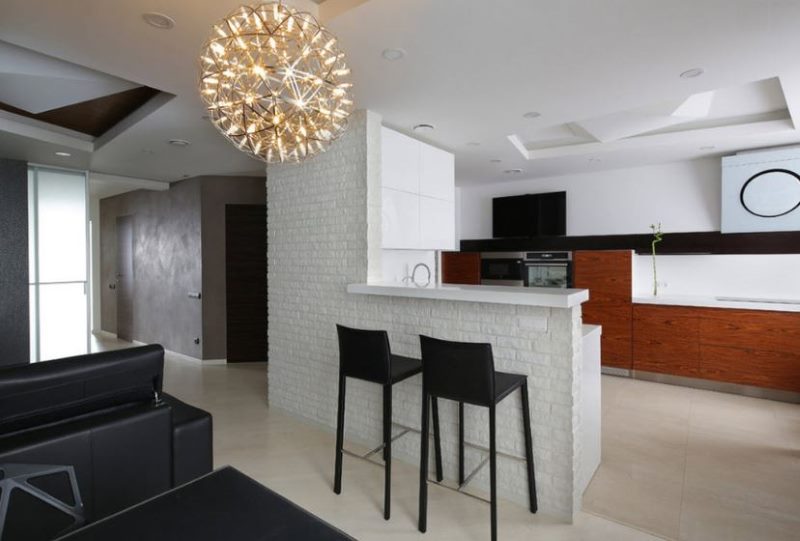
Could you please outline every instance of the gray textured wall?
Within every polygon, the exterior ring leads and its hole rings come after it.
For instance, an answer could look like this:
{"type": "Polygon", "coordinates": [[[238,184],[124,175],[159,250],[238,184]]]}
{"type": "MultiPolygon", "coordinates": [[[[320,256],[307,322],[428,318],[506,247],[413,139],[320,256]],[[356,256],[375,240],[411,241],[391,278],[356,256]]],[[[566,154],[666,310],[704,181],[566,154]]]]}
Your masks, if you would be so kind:
{"type": "Polygon", "coordinates": [[[26,363],[30,361],[29,344],[29,303],[28,250],[28,200],[27,163],[23,161],[0,159],[0,365],[26,363]]]}
{"type": "Polygon", "coordinates": [[[258,204],[263,205],[266,199],[266,179],[249,177],[210,177],[201,177],[202,183],[201,210],[202,238],[203,333],[202,359],[219,359],[227,357],[226,293],[225,208],[227,204],[258,204]]]}
{"type": "Polygon", "coordinates": [[[144,342],[162,344],[165,348],[197,358],[202,357],[202,345],[193,344],[194,337],[202,337],[202,304],[200,300],[189,298],[188,292],[202,291],[201,258],[201,180],[189,179],[171,185],[169,190],[161,192],[140,190],[101,200],[100,205],[101,249],[101,308],[102,330],[116,333],[116,293],[108,286],[116,281],[116,217],[127,215],[134,215],[134,339],[144,342]]]}

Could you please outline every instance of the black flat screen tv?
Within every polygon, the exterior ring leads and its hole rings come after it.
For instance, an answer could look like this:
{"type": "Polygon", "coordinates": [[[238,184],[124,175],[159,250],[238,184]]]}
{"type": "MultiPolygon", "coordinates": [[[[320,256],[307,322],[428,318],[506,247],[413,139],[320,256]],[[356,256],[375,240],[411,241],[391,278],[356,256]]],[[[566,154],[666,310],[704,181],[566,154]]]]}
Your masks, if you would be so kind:
{"type": "Polygon", "coordinates": [[[566,234],[566,191],[493,198],[493,238],[522,238],[542,236],[562,236],[566,234]]]}

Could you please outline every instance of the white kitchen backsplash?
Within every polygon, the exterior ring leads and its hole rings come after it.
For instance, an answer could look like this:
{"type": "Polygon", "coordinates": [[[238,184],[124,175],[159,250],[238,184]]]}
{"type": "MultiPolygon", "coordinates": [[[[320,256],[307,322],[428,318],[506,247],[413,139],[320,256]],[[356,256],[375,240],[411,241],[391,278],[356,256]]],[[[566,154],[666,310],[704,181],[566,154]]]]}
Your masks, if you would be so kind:
{"type": "MultiPolygon", "coordinates": [[[[684,295],[713,297],[722,296],[781,299],[800,299],[800,255],[794,254],[777,255],[657,255],[657,273],[659,284],[659,296],[684,295]]],[[[648,255],[634,256],[634,296],[652,296],[653,282],[652,258],[648,255]]]]}
{"type": "MultiPolygon", "coordinates": [[[[431,282],[435,277],[435,264],[436,252],[432,250],[394,250],[384,249],[382,252],[382,264],[383,282],[402,282],[406,276],[410,276],[415,265],[419,263],[423,263],[427,265],[431,272],[431,282]]],[[[420,269],[417,274],[417,279],[424,281],[427,276],[424,269],[420,269]]]]}

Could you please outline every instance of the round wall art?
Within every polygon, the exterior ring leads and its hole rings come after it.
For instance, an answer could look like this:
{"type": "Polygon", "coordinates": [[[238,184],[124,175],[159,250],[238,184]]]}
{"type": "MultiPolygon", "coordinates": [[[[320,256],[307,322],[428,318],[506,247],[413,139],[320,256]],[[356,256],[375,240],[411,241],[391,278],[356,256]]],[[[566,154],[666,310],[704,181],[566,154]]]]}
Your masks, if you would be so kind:
{"type": "Polygon", "coordinates": [[[770,169],[759,172],[748,179],[741,188],[740,195],[740,201],[743,208],[753,215],[764,218],[775,218],[786,215],[800,208],[800,176],[795,172],[784,169],[770,169]]]}

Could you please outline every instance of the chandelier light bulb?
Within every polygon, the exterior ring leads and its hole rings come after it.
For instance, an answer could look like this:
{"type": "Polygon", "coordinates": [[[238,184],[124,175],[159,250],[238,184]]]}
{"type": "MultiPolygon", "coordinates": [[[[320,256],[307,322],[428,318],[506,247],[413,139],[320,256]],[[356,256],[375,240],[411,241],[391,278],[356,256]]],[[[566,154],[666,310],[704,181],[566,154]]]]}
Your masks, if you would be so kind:
{"type": "Polygon", "coordinates": [[[220,132],[242,151],[268,163],[298,162],[323,151],[345,131],[353,106],[349,68],[335,38],[308,13],[297,11],[279,1],[252,6],[240,6],[212,28],[213,32],[203,48],[200,58],[200,95],[207,107],[209,119],[220,132]]]}

